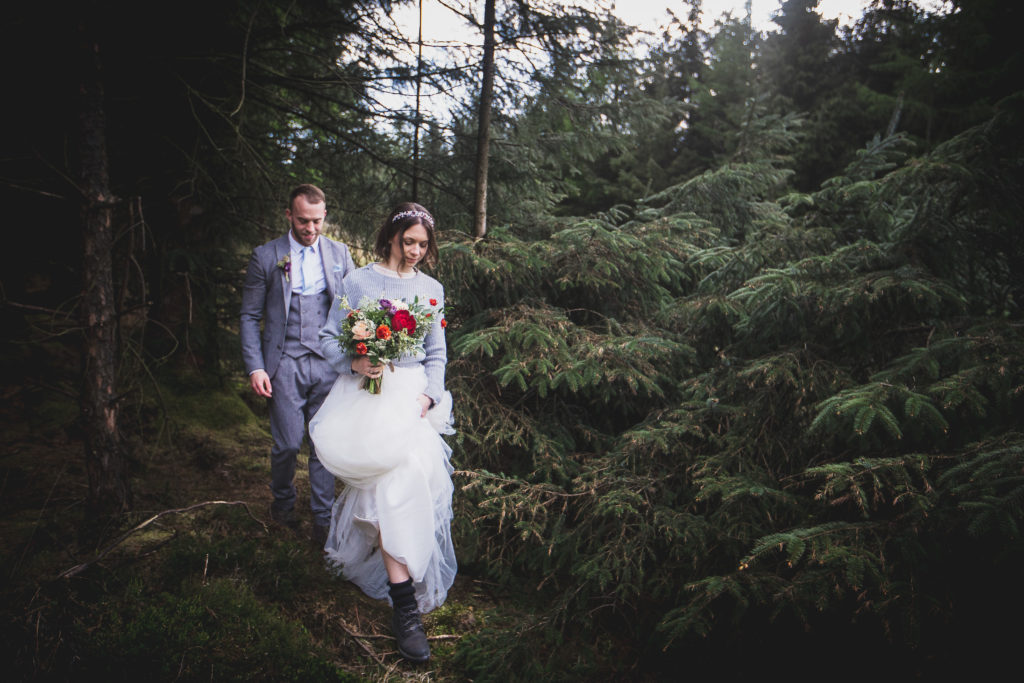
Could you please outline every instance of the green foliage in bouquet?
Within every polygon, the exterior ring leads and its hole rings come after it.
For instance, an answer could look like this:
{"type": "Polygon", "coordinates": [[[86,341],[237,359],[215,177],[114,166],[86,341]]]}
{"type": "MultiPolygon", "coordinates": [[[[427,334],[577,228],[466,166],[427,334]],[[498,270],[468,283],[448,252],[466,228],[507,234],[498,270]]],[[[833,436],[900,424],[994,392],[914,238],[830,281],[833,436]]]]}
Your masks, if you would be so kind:
{"type": "Polygon", "coordinates": [[[949,632],[982,641],[984,630],[932,628],[987,597],[985,580],[1024,555],[1020,534],[1024,493],[1024,341],[1020,307],[1024,297],[1021,102],[1007,99],[997,117],[914,159],[901,136],[872,141],[845,171],[808,195],[786,190],[785,128],[735,162],[663,191],[639,204],[567,224],[546,239],[528,241],[496,228],[485,241],[453,240],[444,244],[439,277],[446,284],[451,322],[449,378],[461,431],[456,527],[461,560],[517,594],[542,597],[531,618],[478,634],[457,653],[473,678],[488,679],[493,651],[510,661],[529,658],[543,675],[663,675],[682,656],[704,657],[751,640],[749,671],[774,641],[794,649],[817,633],[856,633],[860,643],[942,654],[949,632]]]}

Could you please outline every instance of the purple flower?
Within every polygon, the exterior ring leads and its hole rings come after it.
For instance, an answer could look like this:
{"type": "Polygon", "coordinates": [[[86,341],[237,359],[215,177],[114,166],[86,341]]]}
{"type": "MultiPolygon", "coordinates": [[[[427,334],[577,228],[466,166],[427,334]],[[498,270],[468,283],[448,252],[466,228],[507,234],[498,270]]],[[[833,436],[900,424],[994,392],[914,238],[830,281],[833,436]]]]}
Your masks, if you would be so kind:
{"type": "Polygon", "coordinates": [[[282,259],[277,262],[276,266],[283,270],[286,281],[290,281],[291,266],[291,262],[290,255],[286,255],[282,259]]]}
{"type": "Polygon", "coordinates": [[[387,311],[393,314],[396,310],[395,305],[389,300],[385,299],[381,299],[379,302],[381,310],[387,311]]]}

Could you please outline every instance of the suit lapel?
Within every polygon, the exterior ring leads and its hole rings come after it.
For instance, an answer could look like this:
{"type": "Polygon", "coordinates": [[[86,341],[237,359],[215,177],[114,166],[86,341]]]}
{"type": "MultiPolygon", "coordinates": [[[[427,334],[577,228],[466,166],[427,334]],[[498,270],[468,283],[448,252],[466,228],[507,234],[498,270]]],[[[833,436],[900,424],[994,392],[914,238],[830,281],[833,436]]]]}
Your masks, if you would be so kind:
{"type": "Polygon", "coordinates": [[[335,296],[335,271],[335,267],[337,263],[335,256],[334,245],[328,239],[321,236],[320,250],[326,286],[332,302],[335,296]]]}
{"type": "MultiPolygon", "coordinates": [[[[291,291],[291,282],[295,272],[290,269],[286,272],[284,268],[278,268],[281,280],[283,297],[282,301],[286,321],[290,305],[291,291]]],[[[287,257],[292,268],[297,264],[290,263],[290,256],[291,252],[290,243],[287,235],[277,241],[276,250],[277,264],[287,257]]]]}

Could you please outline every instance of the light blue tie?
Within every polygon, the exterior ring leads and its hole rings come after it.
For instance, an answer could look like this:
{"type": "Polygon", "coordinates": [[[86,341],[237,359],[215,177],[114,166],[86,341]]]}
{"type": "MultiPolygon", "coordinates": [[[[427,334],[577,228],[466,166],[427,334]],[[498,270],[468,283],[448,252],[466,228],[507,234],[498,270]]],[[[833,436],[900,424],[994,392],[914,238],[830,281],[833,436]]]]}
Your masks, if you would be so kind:
{"type": "Polygon", "coordinates": [[[300,268],[303,278],[301,293],[305,295],[310,293],[316,281],[316,260],[314,250],[312,246],[303,247],[300,268]]]}

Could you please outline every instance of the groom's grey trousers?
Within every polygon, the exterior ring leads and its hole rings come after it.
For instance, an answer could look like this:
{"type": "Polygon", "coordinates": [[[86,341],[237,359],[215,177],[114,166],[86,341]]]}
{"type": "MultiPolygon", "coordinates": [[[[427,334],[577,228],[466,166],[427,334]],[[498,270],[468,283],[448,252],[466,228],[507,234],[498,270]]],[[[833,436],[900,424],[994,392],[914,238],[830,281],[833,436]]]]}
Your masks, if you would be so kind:
{"type": "MultiPolygon", "coordinates": [[[[319,331],[325,321],[332,302],[332,296],[326,290],[320,294],[310,295],[291,294],[282,358],[271,380],[273,389],[272,398],[268,399],[271,431],[274,441],[271,453],[271,488],[274,499],[272,505],[277,511],[293,510],[296,500],[296,491],[293,483],[297,454],[305,437],[307,423],[320,407],[338,375],[320,354],[319,331]]],[[[310,443],[309,474],[312,512],[315,524],[328,525],[334,497],[335,479],[319,462],[314,448],[310,443]]]]}

